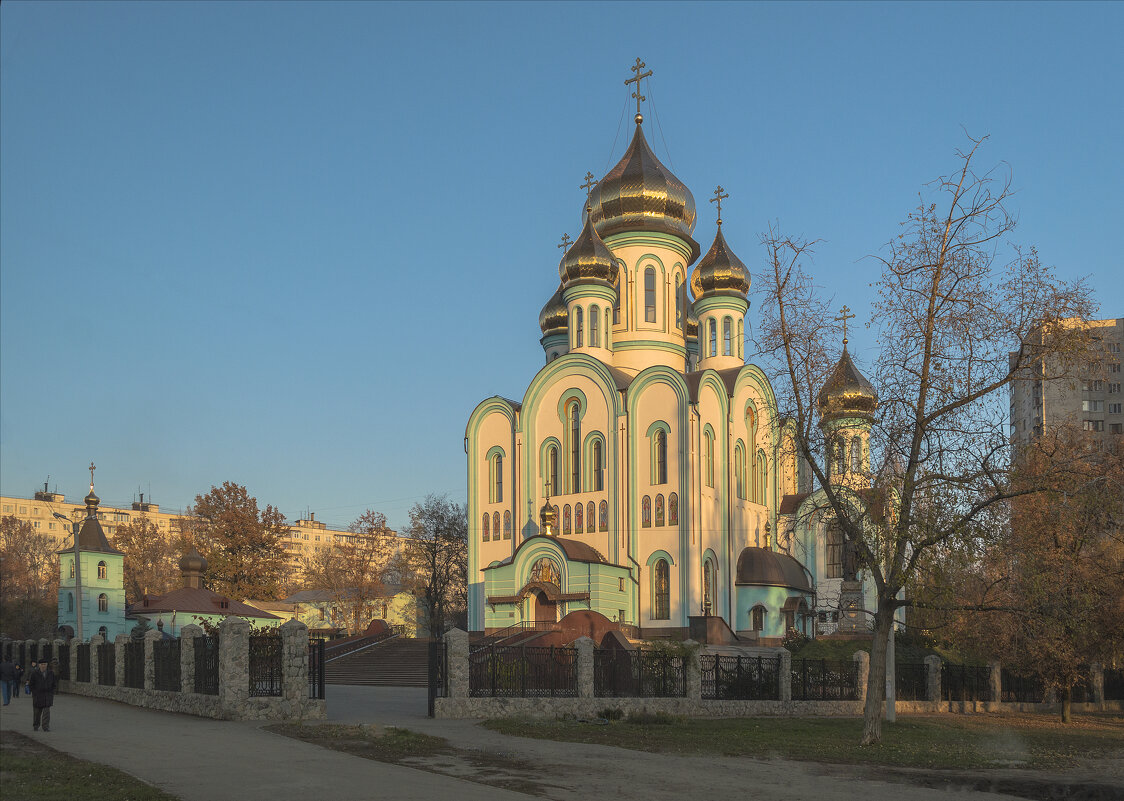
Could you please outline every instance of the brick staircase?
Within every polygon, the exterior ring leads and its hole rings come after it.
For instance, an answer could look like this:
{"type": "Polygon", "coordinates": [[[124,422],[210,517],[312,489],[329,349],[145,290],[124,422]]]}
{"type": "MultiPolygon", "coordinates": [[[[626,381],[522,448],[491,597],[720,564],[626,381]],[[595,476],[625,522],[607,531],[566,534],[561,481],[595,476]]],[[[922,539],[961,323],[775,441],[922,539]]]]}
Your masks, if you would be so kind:
{"type": "Polygon", "coordinates": [[[373,686],[396,686],[423,687],[428,685],[428,640],[396,637],[386,641],[328,662],[326,668],[326,683],[373,686]]]}

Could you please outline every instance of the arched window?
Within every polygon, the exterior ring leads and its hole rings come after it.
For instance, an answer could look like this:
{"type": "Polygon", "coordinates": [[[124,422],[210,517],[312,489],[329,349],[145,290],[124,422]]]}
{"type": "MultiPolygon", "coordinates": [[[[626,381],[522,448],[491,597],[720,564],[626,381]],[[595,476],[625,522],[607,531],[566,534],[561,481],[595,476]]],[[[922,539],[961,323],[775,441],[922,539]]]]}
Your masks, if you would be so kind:
{"type": "Polygon", "coordinates": [[[713,357],[717,355],[717,326],[716,321],[713,317],[708,320],[708,331],[709,345],[707,353],[707,356],[713,357]]]}
{"type": "Polygon", "coordinates": [[[572,469],[570,492],[575,493],[581,492],[580,479],[580,405],[575,401],[570,404],[571,442],[571,471],[572,469]]]}
{"type": "Polygon", "coordinates": [[[665,620],[670,619],[670,569],[667,561],[661,558],[653,565],[652,578],[652,619],[659,620],[665,620]]]}
{"type": "Polygon", "coordinates": [[[72,613],[74,612],[74,597],[73,593],[67,593],[67,612],[72,613]]]}
{"type": "Polygon", "coordinates": [[[764,631],[765,607],[761,605],[758,605],[753,608],[751,612],[752,620],[752,630],[758,632],[764,631]]]}
{"type": "Polygon", "coordinates": [[[607,501],[602,500],[599,505],[599,531],[608,531],[608,508],[607,501]]]}
{"type": "Polygon", "coordinates": [[[99,561],[97,568],[98,579],[103,580],[107,580],[107,563],[104,561],[99,561]]]}
{"type": "Polygon", "coordinates": [[[842,437],[837,437],[832,443],[832,473],[839,475],[843,473],[845,465],[844,456],[844,445],[842,437]]]}
{"type": "Polygon", "coordinates": [[[512,536],[512,520],[511,511],[507,510],[504,514],[504,539],[510,540],[512,536]]]}
{"type": "Polygon", "coordinates": [[[490,502],[498,503],[503,501],[503,455],[498,453],[492,457],[491,472],[492,485],[490,502]]]}
{"type": "Polygon", "coordinates": [[[708,614],[712,613],[717,603],[717,599],[715,593],[716,582],[715,577],[715,569],[713,561],[709,557],[704,561],[703,572],[703,605],[708,614]]]}
{"type": "Polygon", "coordinates": [[[606,307],[605,314],[605,347],[607,348],[611,347],[611,333],[610,310],[606,307]]]}
{"type": "Polygon", "coordinates": [[[99,636],[103,638],[104,641],[108,636],[108,631],[106,626],[100,626],[98,632],[99,636]]]}
{"type": "Polygon", "coordinates": [[[825,564],[826,578],[843,578],[843,533],[836,523],[828,524],[826,535],[825,564]]]}
{"type": "Polygon", "coordinates": [[[851,439],[850,450],[850,471],[854,473],[860,473],[862,470],[862,443],[860,437],[855,437],[851,439]]]}
{"type": "Polygon", "coordinates": [[[498,511],[493,514],[493,530],[495,533],[495,539],[499,538],[501,529],[500,528],[500,517],[498,511]]]}
{"type": "Polygon", "coordinates": [[[69,563],[69,577],[74,579],[75,575],[75,563],[72,559],[69,563]]]}
{"type": "Polygon", "coordinates": [[[737,338],[738,336],[737,345],[737,356],[740,358],[744,358],[743,350],[744,340],[744,320],[739,319],[738,323],[737,338]]]}
{"type": "Polygon", "coordinates": [[[490,517],[488,513],[484,513],[482,521],[482,540],[485,542],[489,541],[490,537],[490,517]]]}
{"type": "Polygon", "coordinates": [[[704,432],[704,478],[706,486],[710,487],[714,487],[714,437],[711,431],[708,430],[704,432]]]}
{"type": "Polygon", "coordinates": [[[572,519],[571,506],[567,503],[563,508],[563,534],[570,534],[572,530],[572,519]]]}
{"type": "Polygon", "coordinates": [[[649,496],[645,495],[642,499],[641,510],[641,514],[642,518],[641,523],[642,527],[651,527],[651,500],[649,496]]]}
{"type": "Polygon", "coordinates": [[[664,497],[662,493],[656,495],[655,502],[655,527],[663,527],[665,523],[665,518],[664,497]]]}
{"type": "Polygon", "coordinates": [[[669,495],[668,504],[668,525],[678,525],[679,521],[679,500],[677,494],[673,492],[669,495]]]}
{"type": "Polygon", "coordinates": [[[587,528],[590,533],[593,533],[596,529],[596,523],[597,519],[596,514],[596,504],[592,501],[588,503],[587,510],[587,528]]]}
{"type": "Polygon", "coordinates": [[[619,271],[615,280],[615,286],[616,294],[613,307],[613,325],[619,325],[620,323],[621,299],[623,295],[622,290],[622,283],[619,271]]]}
{"type": "Polygon", "coordinates": [[[756,468],[757,477],[756,479],[757,487],[756,491],[758,504],[767,505],[768,472],[768,465],[767,458],[764,451],[759,449],[757,453],[756,468]]]}
{"type": "Polygon", "coordinates": [[[729,317],[725,317],[723,321],[723,355],[728,356],[732,355],[732,319],[729,317]]]}
{"type": "Polygon", "coordinates": [[[583,346],[583,312],[582,307],[578,306],[574,308],[575,314],[575,347],[579,348],[583,346]]]}
{"type": "Polygon", "coordinates": [[[584,505],[580,503],[575,505],[574,516],[575,533],[580,534],[584,533],[584,505]]]}
{"type": "Polygon", "coordinates": [[[655,269],[650,267],[645,270],[644,277],[645,309],[645,322],[656,323],[656,286],[655,269]]]}
{"type": "Polygon", "coordinates": [[[599,324],[600,326],[600,308],[595,305],[590,308],[589,320],[590,326],[590,332],[589,343],[591,347],[600,347],[599,324]]]}
{"type": "Polygon", "coordinates": [[[106,593],[101,593],[98,597],[98,612],[108,612],[108,597],[106,593]]]}
{"type": "Polygon", "coordinates": [[[667,432],[661,429],[656,432],[656,436],[654,447],[653,484],[662,484],[667,483],[667,432]]]}
{"type": "Polygon", "coordinates": [[[593,491],[598,492],[603,491],[603,475],[602,442],[599,440],[593,443],[592,465],[593,473],[593,491]]]}
{"type": "Polygon", "coordinates": [[[558,494],[560,489],[558,482],[558,448],[552,445],[548,448],[547,455],[547,482],[546,493],[549,497],[550,493],[558,494]]]}
{"type": "Polygon", "coordinates": [[[734,461],[735,479],[736,497],[743,499],[746,497],[745,490],[745,459],[744,448],[740,440],[735,446],[734,461]]]}
{"type": "Polygon", "coordinates": [[[675,279],[675,291],[676,321],[676,327],[682,330],[683,324],[682,316],[683,318],[682,287],[682,283],[681,278],[677,275],[675,279]]]}

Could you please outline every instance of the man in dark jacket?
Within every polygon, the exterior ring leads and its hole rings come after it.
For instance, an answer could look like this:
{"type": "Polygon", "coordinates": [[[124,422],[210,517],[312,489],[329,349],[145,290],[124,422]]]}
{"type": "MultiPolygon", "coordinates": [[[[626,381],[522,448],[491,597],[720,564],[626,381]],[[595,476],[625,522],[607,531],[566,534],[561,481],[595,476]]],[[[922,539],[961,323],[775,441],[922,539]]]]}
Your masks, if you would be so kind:
{"type": "Polygon", "coordinates": [[[33,729],[38,730],[42,724],[43,731],[49,731],[50,713],[54,694],[58,685],[57,677],[53,671],[49,670],[47,660],[39,660],[38,669],[33,672],[28,682],[32,697],[34,711],[33,722],[33,729]]]}
{"type": "Polygon", "coordinates": [[[18,697],[19,687],[17,681],[16,665],[6,655],[0,661],[0,688],[2,692],[3,705],[8,705],[13,694],[18,697]]]}

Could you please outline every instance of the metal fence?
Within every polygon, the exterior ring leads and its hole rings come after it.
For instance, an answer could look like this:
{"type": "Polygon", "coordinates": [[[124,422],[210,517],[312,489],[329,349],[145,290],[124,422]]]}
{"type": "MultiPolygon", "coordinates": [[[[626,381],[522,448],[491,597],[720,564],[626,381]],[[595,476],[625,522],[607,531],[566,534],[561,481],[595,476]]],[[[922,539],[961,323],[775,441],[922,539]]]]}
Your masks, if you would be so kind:
{"type": "Polygon", "coordinates": [[[1104,700],[1124,700],[1124,669],[1105,669],[1103,674],[1104,690],[1104,700]]]}
{"type": "Polygon", "coordinates": [[[470,697],[576,697],[578,693],[576,677],[577,651],[573,648],[562,647],[522,646],[505,648],[492,646],[470,653],[469,659],[470,697]]]}
{"type": "Polygon", "coordinates": [[[448,666],[447,645],[443,639],[435,638],[428,642],[428,687],[427,712],[429,717],[434,717],[435,711],[435,698],[448,696],[448,689],[447,664],[448,666]]]}
{"type": "Polygon", "coordinates": [[[144,644],[142,640],[129,639],[124,644],[124,685],[131,688],[144,689],[144,644]]]}
{"type": "Polygon", "coordinates": [[[791,669],[791,699],[796,700],[857,700],[856,678],[858,666],[852,661],[837,661],[809,659],[792,660],[791,669]]]}
{"type": "Polygon", "coordinates": [[[204,636],[194,638],[194,658],[195,662],[194,683],[194,692],[203,694],[218,695],[219,642],[217,637],[204,636]]]}
{"type": "Polygon", "coordinates": [[[177,639],[165,639],[153,641],[153,650],[154,688],[160,690],[180,692],[181,688],[181,641],[177,639]]]}
{"type": "Polygon", "coordinates": [[[325,641],[322,639],[310,640],[309,647],[308,665],[309,699],[325,700],[325,641]]]}
{"type": "Polygon", "coordinates": [[[605,649],[594,650],[594,694],[598,697],[682,697],[686,695],[685,667],[681,657],[656,651],[605,649]]]}
{"type": "Polygon", "coordinates": [[[53,643],[49,642],[41,646],[39,657],[40,660],[46,660],[49,664],[54,657],[54,650],[53,643]]]}
{"type": "Polygon", "coordinates": [[[32,642],[30,646],[29,655],[30,659],[29,660],[30,664],[33,665],[37,664],[38,660],[39,644],[36,642],[32,642]]]}
{"type": "Polygon", "coordinates": [[[60,680],[70,680],[71,676],[70,671],[70,644],[60,644],[58,648],[57,658],[59,662],[58,676],[60,680]]]}
{"type": "Polygon", "coordinates": [[[895,676],[895,699],[901,701],[927,701],[927,666],[923,663],[896,663],[895,676]]]}
{"type": "Polygon", "coordinates": [[[778,700],[780,696],[779,687],[780,657],[744,656],[740,654],[736,656],[724,655],[700,655],[702,699],[731,700],[778,700]]]}
{"type": "Polygon", "coordinates": [[[983,666],[959,665],[942,662],[941,681],[942,700],[951,702],[968,701],[990,701],[990,675],[991,671],[989,667],[983,666]]]}
{"type": "Polygon", "coordinates": [[[116,684],[115,668],[116,664],[115,648],[113,643],[105,642],[98,645],[97,652],[98,667],[99,677],[98,681],[99,685],[112,686],[116,684]]]}
{"type": "Polygon", "coordinates": [[[266,635],[249,637],[249,693],[250,697],[275,696],[282,696],[282,641],[281,636],[266,635]]]}
{"type": "Polygon", "coordinates": [[[77,675],[76,681],[88,683],[91,679],[91,658],[90,649],[91,647],[89,643],[80,643],[78,646],[76,662],[77,675]]]}

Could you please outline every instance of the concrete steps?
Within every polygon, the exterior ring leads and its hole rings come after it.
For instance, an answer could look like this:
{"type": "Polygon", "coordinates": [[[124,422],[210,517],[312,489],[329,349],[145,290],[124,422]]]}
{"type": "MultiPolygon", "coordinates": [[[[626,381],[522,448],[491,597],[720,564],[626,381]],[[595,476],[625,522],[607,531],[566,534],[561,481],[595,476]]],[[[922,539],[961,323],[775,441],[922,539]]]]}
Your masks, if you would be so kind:
{"type": "Polygon", "coordinates": [[[386,641],[328,662],[326,668],[325,682],[329,684],[342,684],[372,686],[396,686],[423,687],[428,685],[428,640],[396,637],[386,641]]]}

